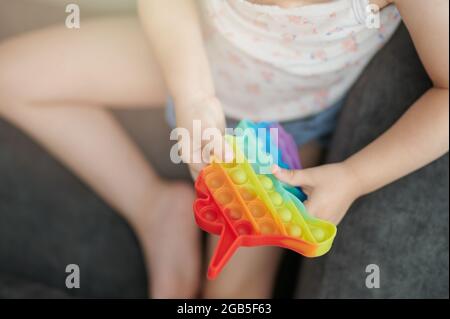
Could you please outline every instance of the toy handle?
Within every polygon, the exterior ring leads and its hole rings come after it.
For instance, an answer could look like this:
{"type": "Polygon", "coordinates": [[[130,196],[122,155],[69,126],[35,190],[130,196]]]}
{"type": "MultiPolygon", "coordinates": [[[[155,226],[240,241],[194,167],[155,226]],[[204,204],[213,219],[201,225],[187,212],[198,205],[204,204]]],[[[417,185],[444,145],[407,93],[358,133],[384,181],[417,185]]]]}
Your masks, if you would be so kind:
{"type": "Polygon", "coordinates": [[[216,247],[212,258],[208,268],[207,277],[209,280],[213,280],[218,276],[222,269],[235,252],[239,245],[238,241],[238,237],[229,229],[224,225],[220,237],[219,241],[216,247]]]}

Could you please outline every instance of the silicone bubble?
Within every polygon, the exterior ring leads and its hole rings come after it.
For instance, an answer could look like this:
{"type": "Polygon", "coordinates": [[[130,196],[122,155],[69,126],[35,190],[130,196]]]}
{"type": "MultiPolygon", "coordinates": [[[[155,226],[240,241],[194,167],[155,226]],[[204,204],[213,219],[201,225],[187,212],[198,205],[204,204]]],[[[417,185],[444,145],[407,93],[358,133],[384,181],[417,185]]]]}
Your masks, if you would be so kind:
{"type": "Polygon", "coordinates": [[[204,218],[209,221],[213,221],[217,219],[217,214],[214,210],[208,209],[203,212],[203,214],[204,218]]]}
{"type": "Polygon", "coordinates": [[[230,203],[233,199],[233,195],[228,191],[224,190],[225,191],[220,191],[216,193],[215,198],[217,199],[218,203],[222,205],[226,205],[230,203]]]}
{"type": "Polygon", "coordinates": [[[259,164],[263,166],[270,166],[272,163],[269,156],[267,154],[263,153],[258,153],[258,157],[257,159],[259,164]]]}
{"type": "Polygon", "coordinates": [[[267,190],[271,190],[273,187],[273,183],[272,181],[269,177],[262,175],[259,178],[259,179],[263,187],[267,190]]]}
{"type": "Polygon", "coordinates": [[[208,176],[207,180],[206,184],[207,182],[208,187],[213,188],[211,189],[216,189],[221,187],[222,186],[224,182],[224,178],[218,175],[211,175],[213,176],[208,176]]]}
{"type": "Polygon", "coordinates": [[[260,224],[261,233],[266,235],[271,234],[275,232],[275,226],[273,222],[269,221],[265,221],[260,224]]]}
{"type": "Polygon", "coordinates": [[[248,235],[252,233],[252,227],[250,223],[246,222],[241,222],[236,224],[236,230],[238,234],[243,235],[248,235]]]}
{"type": "Polygon", "coordinates": [[[245,172],[243,170],[239,169],[236,169],[231,172],[231,177],[234,183],[238,184],[236,185],[241,185],[245,183],[247,180],[247,176],[245,172]]]}
{"type": "Polygon", "coordinates": [[[241,208],[236,206],[237,207],[231,207],[226,209],[227,214],[230,218],[230,219],[234,220],[238,220],[242,218],[244,213],[243,212],[241,208]]]}
{"type": "Polygon", "coordinates": [[[280,194],[276,192],[274,192],[270,194],[270,197],[274,205],[279,206],[283,204],[283,200],[280,194]]]}
{"type": "Polygon", "coordinates": [[[292,217],[292,213],[286,208],[282,208],[279,212],[280,217],[282,221],[286,223],[291,221],[292,217]]]}
{"type": "Polygon", "coordinates": [[[258,203],[253,203],[248,205],[248,208],[252,215],[253,216],[256,218],[260,218],[264,216],[266,212],[266,209],[262,204],[258,203]]]}
{"type": "Polygon", "coordinates": [[[320,242],[321,241],[325,238],[325,233],[322,229],[318,228],[314,228],[313,230],[312,228],[312,233],[316,240],[320,242]]]}
{"type": "Polygon", "coordinates": [[[256,198],[256,194],[254,190],[252,188],[248,188],[242,188],[240,191],[240,193],[242,197],[245,201],[250,201],[256,198]]]}
{"type": "Polygon", "coordinates": [[[294,237],[300,237],[302,232],[300,226],[293,224],[295,225],[291,225],[288,227],[289,235],[290,235],[294,237]]]}

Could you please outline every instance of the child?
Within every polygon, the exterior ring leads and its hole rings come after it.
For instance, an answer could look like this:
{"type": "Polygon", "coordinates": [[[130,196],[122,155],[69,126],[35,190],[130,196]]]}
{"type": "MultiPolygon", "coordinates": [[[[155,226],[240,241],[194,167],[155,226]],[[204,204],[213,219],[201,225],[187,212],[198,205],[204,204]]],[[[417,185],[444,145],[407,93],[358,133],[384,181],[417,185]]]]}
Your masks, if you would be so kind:
{"type": "MultiPolygon", "coordinates": [[[[281,121],[297,141],[304,164],[308,167],[317,165],[326,137],[332,132],[342,99],[370,59],[391,36],[399,22],[398,10],[410,31],[418,51],[434,85],[393,127],[377,140],[344,162],[292,172],[274,168],[276,176],[286,182],[303,187],[309,198],[306,204],[312,214],[338,223],[354,200],[429,163],[448,151],[448,1],[396,0],[370,0],[382,9],[380,28],[368,28],[365,8],[369,3],[364,0],[303,1],[299,0],[184,0],[141,0],[138,5],[142,26],[132,17],[117,17],[83,22],[79,31],[56,28],[30,33],[0,45],[0,115],[32,136],[63,162],[127,219],[134,228],[142,245],[151,278],[151,295],[155,297],[193,297],[200,285],[198,233],[191,217],[192,191],[188,185],[163,181],[155,175],[139,151],[106,110],[106,106],[119,107],[126,105],[138,107],[159,106],[172,96],[177,126],[191,128],[194,119],[202,120],[202,127],[225,128],[225,118],[281,121]],[[170,238],[175,229],[178,236],[170,238]]],[[[202,293],[207,297],[269,297],[279,251],[267,248],[239,251],[217,281],[207,283],[202,293]]],[[[194,178],[204,164],[190,164],[194,178]]]]}

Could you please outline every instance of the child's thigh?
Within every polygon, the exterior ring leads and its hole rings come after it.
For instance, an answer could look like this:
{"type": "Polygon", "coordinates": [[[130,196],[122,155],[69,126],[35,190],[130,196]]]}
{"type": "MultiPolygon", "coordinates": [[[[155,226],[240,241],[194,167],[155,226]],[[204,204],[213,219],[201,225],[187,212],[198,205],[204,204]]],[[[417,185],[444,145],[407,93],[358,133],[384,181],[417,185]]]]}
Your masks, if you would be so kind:
{"type": "Polygon", "coordinates": [[[67,102],[94,105],[106,105],[114,107],[149,107],[163,104],[166,98],[166,92],[161,75],[151,53],[149,43],[136,16],[100,18],[84,22],[79,29],[68,29],[63,26],[57,26],[29,33],[6,41],[0,44],[0,101],[9,98],[14,102],[47,103],[55,103],[67,102]]]}

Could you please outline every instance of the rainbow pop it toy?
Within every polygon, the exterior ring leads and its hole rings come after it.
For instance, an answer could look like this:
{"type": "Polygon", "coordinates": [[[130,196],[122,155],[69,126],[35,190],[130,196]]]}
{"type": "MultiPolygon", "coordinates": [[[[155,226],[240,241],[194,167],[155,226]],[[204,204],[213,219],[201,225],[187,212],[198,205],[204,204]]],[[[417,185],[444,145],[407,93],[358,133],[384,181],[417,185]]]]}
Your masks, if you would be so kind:
{"type": "Polygon", "coordinates": [[[234,155],[233,161],[229,163],[214,162],[203,169],[196,182],[197,198],[194,203],[194,213],[197,224],[204,230],[213,234],[220,235],[220,239],[210,263],[207,275],[209,279],[215,279],[238,247],[243,246],[247,247],[267,245],[285,247],[308,257],[315,257],[323,255],[330,249],[336,233],[336,227],[331,223],[311,217],[300,200],[270,173],[263,174],[271,169],[274,157],[266,152],[266,143],[258,138],[254,130],[245,130],[244,136],[226,136],[227,142],[233,147],[234,155]]]}

